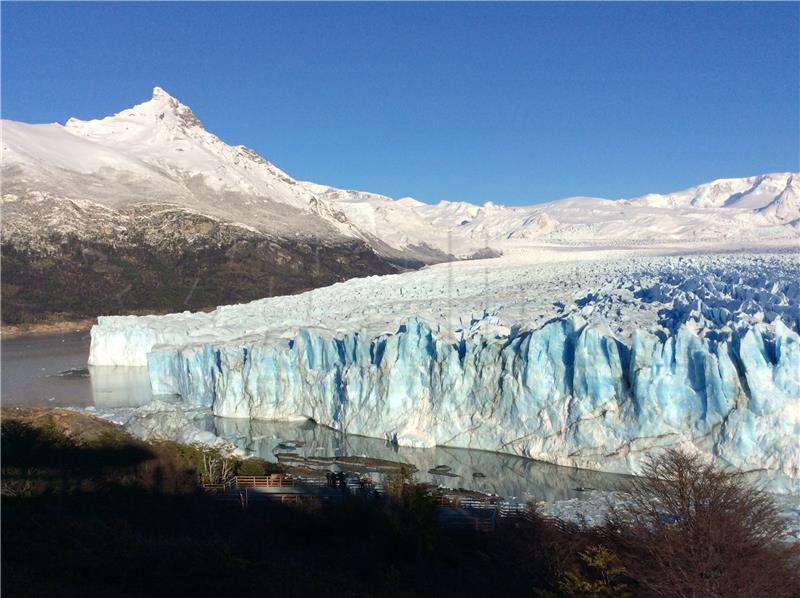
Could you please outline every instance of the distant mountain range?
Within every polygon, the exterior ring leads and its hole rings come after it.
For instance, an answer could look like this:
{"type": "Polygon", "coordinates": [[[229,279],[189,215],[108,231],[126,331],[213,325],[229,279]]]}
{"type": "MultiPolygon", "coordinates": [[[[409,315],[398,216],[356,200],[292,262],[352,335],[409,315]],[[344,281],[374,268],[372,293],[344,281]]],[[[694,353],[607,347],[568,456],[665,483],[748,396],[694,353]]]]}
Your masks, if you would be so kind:
{"type": "Polygon", "coordinates": [[[188,107],[156,86],[151,99],[104,119],[39,125],[2,120],[2,229],[3,321],[31,321],[48,315],[87,316],[125,311],[193,309],[299,291],[360,275],[381,274],[431,263],[529,251],[536,245],[623,246],[697,242],[730,245],[771,240],[800,242],[800,173],[777,173],[746,178],[718,180],[680,192],[622,200],[576,197],[521,208],[444,201],[432,206],[409,198],[395,200],[378,194],[340,189],[295,180],[245,146],[229,146],[206,130],[188,107]]]}

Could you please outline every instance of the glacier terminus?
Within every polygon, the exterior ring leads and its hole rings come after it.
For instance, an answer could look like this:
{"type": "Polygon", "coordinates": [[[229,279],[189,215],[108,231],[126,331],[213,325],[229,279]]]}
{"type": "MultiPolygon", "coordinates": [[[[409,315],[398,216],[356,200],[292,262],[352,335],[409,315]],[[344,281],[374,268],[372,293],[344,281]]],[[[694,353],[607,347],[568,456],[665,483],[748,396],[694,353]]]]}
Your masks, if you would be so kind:
{"type": "Polygon", "coordinates": [[[223,417],[286,420],[306,418],[350,434],[381,437],[407,446],[452,446],[510,453],[561,465],[621,473],[636,473],[643,456],[657,449],[676,446],[699,452],[721,464],[768,477],[776,490],[796,492],[800,475],[800,280],[797,253],[790,250],[758,254],[728,253],[663,256],[602,251],[540,258],[508,257],[436,265],[416,272],[356,279],[299,295],[266,299],[204,313],[100,318],[92,333],[91,365],[147,365],[154,395],[179,395],[184,401],[223,417]]]}

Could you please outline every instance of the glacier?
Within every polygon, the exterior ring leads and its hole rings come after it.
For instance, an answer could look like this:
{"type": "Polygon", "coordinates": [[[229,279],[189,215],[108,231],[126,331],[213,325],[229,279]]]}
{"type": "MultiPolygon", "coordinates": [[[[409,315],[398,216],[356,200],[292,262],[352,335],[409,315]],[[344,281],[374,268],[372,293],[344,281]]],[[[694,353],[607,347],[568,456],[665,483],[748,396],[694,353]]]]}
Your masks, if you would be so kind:
{"type": "Polygon", "coordinates": [[[190,406],[207,409],[220,417],[268,420],[310,419],[346,433],[385,438],[400,445],[420,447],[449,446],[509,453],[557,464],[617,473],[636,473],[644,456],[656,449],[679,446],[743,471],[764,472],[784,491],[800,491],[800,293],[797,255],[644,256],[634,259],[512,265],[502,259],[462,265],[445,264],[406,274],[353,280],[296,296],[274,298],[200,314],[102,318],[92,332],[92,365],[146,365],[154,395],[178,395],[190,406]]]}
{"type": "Polygon", "coordinates": [[[155,351],[149,354],[148,367],[154,394],[177,394],[221,417],[273,420],[302,417],[353,434],[392,438],[404,445],[426,447],[439,445],[507,452],[557,464],[620,472],[634,471],[644,452],[658,446],[688,445],[707,451],[733,466],[747,470],[771,469],[796,478],[800,465],[797,443],[800,426],[800,337],[780,322],[750,329],[734,342],[708,343],[685,326],[663,341],[650,334],[636,331],[631,349],[614,338],[606,327],[574,317],[501,339],[463,339],[454,343],[438,338],[429,325],[414,317],[394,334],[363,338],[357,332],[337,338],[303,329],[288,343],[249,343],[155,351]]]}

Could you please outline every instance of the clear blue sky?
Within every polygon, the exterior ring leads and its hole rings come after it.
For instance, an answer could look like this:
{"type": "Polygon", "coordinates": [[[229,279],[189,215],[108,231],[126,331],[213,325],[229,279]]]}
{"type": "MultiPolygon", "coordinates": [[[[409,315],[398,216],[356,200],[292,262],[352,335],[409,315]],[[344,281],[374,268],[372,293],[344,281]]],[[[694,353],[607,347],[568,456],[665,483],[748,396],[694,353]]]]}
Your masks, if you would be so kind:
{"type": "Polygon", "coordinates": [[[800,170],[800,5],[796,3],[628,4],[419,4],[316,4],[2,3],[2,117],[30,122],[63,122],[70,116],[95,119],[148,99],[157,84],[190,106],[206,127],[227,142],[251,147],[296,178],[433,202],[443,199],[525,204],[579,194],[619,197],[675,190],[716,178],[745,176],[774,171],[800,170]]]}

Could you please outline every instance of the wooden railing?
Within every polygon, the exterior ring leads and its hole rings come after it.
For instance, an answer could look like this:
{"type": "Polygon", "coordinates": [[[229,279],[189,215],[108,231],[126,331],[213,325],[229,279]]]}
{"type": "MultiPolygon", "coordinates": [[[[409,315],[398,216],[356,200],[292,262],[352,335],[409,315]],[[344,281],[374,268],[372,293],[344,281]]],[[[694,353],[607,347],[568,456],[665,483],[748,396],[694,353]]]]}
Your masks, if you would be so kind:
{"type": "Polygon", "coordinates": [[[494,511],[497,518],[506,519],[521,519],[533,523],[539,521],[545,521],[566,533],[574,533],[580,528],[577,524],[554,517],[536,514],[534,509],[527,505],[521,504],[513,504],[505,502],[496,503],[469,497],[450,496],[444,495],[439,498],[439,507],[461,509],[478,514],[482,511],[494,511]]]}
{"type": "Polygon", "coordinates": [[[305,487],[333,487],[345,489],[355,492],[371,485],[361,480],[355,479],[344,479],[338,480],[332,477],[312,476],[296,476],[281,474],[274,474],[266,476],[235,476],[223,483],[207,483],[201,484],[205,490],[211,492],[224,492],[231,489],[242,488],[282,488],[305,487]]]}
{"type": "Polygon", "coordinates": [[[495,510],[499,508],[496,503],[490,502],[476,498],[469,497],[444,495],[439,497],[439,505],[445,507],[464,508],[487,509],[495,510]]]}
{"type": "Polygon", "coordinates": [[[267,476],[235,476],[227,483],[228,487],[235,487],[270,488],[293,487],[297,486],[299,482],[296,478],[280,474],[274,474],[267,476]]]}

